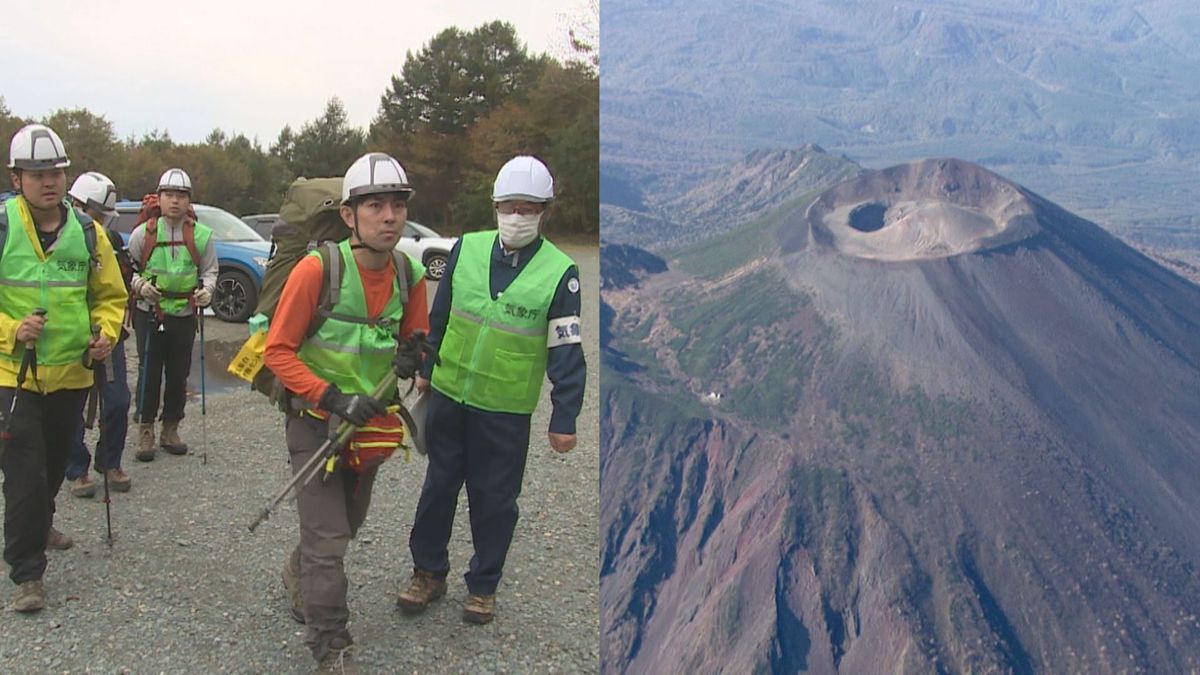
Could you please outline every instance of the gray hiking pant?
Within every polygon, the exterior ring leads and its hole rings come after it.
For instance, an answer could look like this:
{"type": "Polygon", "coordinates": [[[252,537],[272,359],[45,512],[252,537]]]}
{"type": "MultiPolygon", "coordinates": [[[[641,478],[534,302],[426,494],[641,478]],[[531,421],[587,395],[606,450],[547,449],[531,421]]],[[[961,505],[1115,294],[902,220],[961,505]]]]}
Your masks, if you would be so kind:
{"type": "MultiPolygon", "coordinates": [[[[348,582],[344,570],[343,561],[348,545],[366,518],[376,469],[359,474],[343,466],[325,483],[320,474],[300,491],[297,499],[300,529],[299,558],[300,583],[306,622],[305,643],[318,661],[329,651],[331,640],[349,645],[352,641],[346,626],[349,614],[347,603],[348,582]]],[[[286,424],[286,436],[293,473],[298,472],[327,438],[327,423],[307,415],[290,415],[286,424]]]]}

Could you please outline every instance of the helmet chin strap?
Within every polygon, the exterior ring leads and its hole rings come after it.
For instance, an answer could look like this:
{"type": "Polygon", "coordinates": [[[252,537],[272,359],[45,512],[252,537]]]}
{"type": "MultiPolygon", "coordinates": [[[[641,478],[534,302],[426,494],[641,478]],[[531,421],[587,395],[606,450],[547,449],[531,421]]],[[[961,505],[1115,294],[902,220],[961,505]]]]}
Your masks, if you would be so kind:
{"type": "Polygon", "coordinates": [[[387,253],[389,249],[378,249],[366,243],[359,231],[359,224],[357,214],[357,205],[353,208],[354,225],[353,230],[355,238],[357,238],[358,243],[351,243],[351,250],[363,248],[376,253],[387,253]]]}

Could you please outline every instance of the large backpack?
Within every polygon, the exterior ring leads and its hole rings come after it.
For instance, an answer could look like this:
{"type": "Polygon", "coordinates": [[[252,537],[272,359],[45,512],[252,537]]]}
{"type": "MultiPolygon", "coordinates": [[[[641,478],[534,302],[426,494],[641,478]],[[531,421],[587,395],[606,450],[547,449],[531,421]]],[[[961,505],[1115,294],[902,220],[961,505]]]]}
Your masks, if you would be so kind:
{"type": "MultiPolygon", "coordinates": [[[[272,256],[268,262],[255,312],[269,320],[273,315],[285,284],[294,266],[311,251],[317,251],[321,257],[324,274],[316,315],[306,331],[309,338],[317,332],[339,300],[344,272],[338,244],[349,237],[350,231],[340,217],[342,178],[307,178],[300,177],[290,185],[279,211],[280,220],[272,229],[272,256]]],[[[252,379],[252,389],[261,392],[286,411],[288,404],[287,390],[264,365],[252,379]]],[[[411,271],[407,256],[403,252],[392,250],[401,305],[407,305],[411,271]]]]}

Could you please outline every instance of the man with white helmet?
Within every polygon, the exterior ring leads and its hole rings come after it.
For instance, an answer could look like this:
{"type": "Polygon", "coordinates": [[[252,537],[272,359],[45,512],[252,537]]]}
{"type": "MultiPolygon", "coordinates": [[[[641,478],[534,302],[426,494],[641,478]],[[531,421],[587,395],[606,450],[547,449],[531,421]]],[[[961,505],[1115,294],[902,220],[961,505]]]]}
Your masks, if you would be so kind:
{"type": "MultiPolygon", "coordinates": [[[[98,392],[101,398],[99,426],[100,432],[95,451],[95,470],[105,474],[109,484],[115,491],[126,492],[131,488],[131,477],[120,467],[127,434],[130,400],[130,392],[128,387],[124,341],[128,334],[129,313],[127,308],[119,337],[105,366],[108,374],[98,392]]],[[[117,190],[110,178],[98,172],[86,172],[78,176],[67,193],[71,203],[101,226],[117,256],[122,278],[128,292],[131,266],[122,238],[109,226],[116,215],[117,190]]],[[[87,473],[92,460],[84,441],[83,427],[80,427],[77,440],[71,448],[66,469],[66,479],[71,482],[70,493],[78,497],[90,497],[95,494],[96,486],[87,473]]]]}
{"type": "MultiPolygon", "coordinates": [[[[371,398],[371,393],[392,369],[402,379],[414,378],[420,365],[421,336],[429,330],[423,265],[394,249],[405,226],[411,187],[400,163],[384,153],[368,153],[351,164],[343,181],[340,214],[350,236],[339,244],[325,245],[299,261],[289,275],[272,318],[264,352],[265,364],[288,390],[287,443],[293,470],[298,472],[331,435],[332,417],[352,422],[363,434],[389,427],[399,430],[399,421],[385,409],[388,402],[371,398]],[[336,273],[340,279],[336,302],[329,287],[336,273]]],[[[306,624],[305,642],[323,670],[338,672],[348,664],[346,651],[352,642],[347,626],[347,581],[342,563],[348,545],[365,519],[378,466],[386,455],[360,465],[341,458],[329,480],[315,479],[302,488],[297,497],[301,538],[284,567],[283,580],[291,596],[293,618],[306,624]]]]}
{"type": "Polygon", "coordinates": [[[586,373],[580,334],[579,272],[572,260],[539,234],[554,196],[552,175],[540,160],[521,155],[507,162],[497,174],[493,194],[498,229],[465,234],[452,250],[432,308],[430,342],[437,345],[440,364],[426,363],[417,388],[431,388],[426,421],[428,467],[409,540],[415,568],[410,585],[398,598],[398,607],[407,612],[420,612],[445,593],[449,562],[447,548],[459,493],[466,486],[474,552],[465,576],[469,594],[462,612],[463,620],[481,624],[491,622],[495,612],[495,596],[518,517],[518,501],[529,444],[531,421],[546,375],[553,385],[548,441],[554,451],[565,454],[575,446],[575,420],[581,409],[586,373]]]}
{"type": "Polygon", "coordinates": [[[126,294],[112,246],[106,237],[96,237],[92,220],[65,204],[67,156],[61,138],[45,125],[31,124],[19,130],[11,140],[8,167],[17,196],[5,200],[0,210],[0,326],[0,434],[5,505],[4,558],[17,589],[12,608],[23,613],[43,610],[47,598],[41,581],[46,568],[46,548],[69,548],[71,540],[53,528],[54,499],[63,482],[68,449],[74,442],[78,426],[66,422],[81,419],[88,390],[93,384],[93,374],[84,361],[105,361],[119,335],[126,294]]]}
{"type": "Polygon", "coordinates": [[[197,314],[210,304],[219,270],[210,228],[195,219],[191,207],[192,183],[187,173],[178,167],[163,172],[158,184],[157,205],[150,208],[150,217],[133,230],[128,243],[129,254],[140,272],[132,278],[131,289],[137,300],[134,322],[139,358],[144,369],[139,375],[136,416],[139,424],[136,458],[140,461],[152,461],[156,454],[154,426],[162,395],[162,428],[158,443],[166,452],[177,455],[187,454],[188,447],[179,436],[179,425],[184,416],[187,383],[193,345],[198,326],[197,314]]]}

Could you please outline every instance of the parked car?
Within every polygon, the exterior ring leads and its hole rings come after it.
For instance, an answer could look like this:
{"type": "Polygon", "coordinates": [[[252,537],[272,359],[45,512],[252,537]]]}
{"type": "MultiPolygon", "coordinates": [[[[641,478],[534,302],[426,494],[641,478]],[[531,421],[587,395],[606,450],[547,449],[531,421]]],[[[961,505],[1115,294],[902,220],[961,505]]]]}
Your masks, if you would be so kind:
{"type": "MultiPolygon", "coordinates": [[[[457,239],[441,237],[437,232],[421,224],[408,220],[406,226],[396,247],[425,265],[427,278],[434,281],[440,280],[445,272],[450,251],[457,239]]],[[[271,231],[279,220],[278,214],[255,214],[242,217],[243,221],[253,227],[269,241],[271,231]]]]}
{"type": "Polygon", "coordinates": [[[277,213],[271,213],[267,214],[259,214],[245,215],[241,217],[242,221],[253,229],[265,240],[270,241],[273,227],[279,221],[279,217],[277,213]]]}
{"type": "MultiPolygon", "coordinates": [[[[237,217],[217,207],[199,204],[193,204],[198,220],[213,230],[212,238],[219,263],[219,273],[211,309],[217,317],[228,322],[244,322],[254,313],[270,250],[270,243],[237,217]]],[[[117,204],[118,216],[111,225],[127,243],[130,234],[137,224],[137,215],[141,207],[141,202],[124,201],[117,204]]]]}
{"type": "Polygon", "coordinates": [[[426,268],[426,278],[437,282],[445,274],[450,251],[458,239],[442,237],[432,229],[413,221],[407,221],[406,226],[401,238],[396,247],[415,259],[420,260],[426,268]]]}

